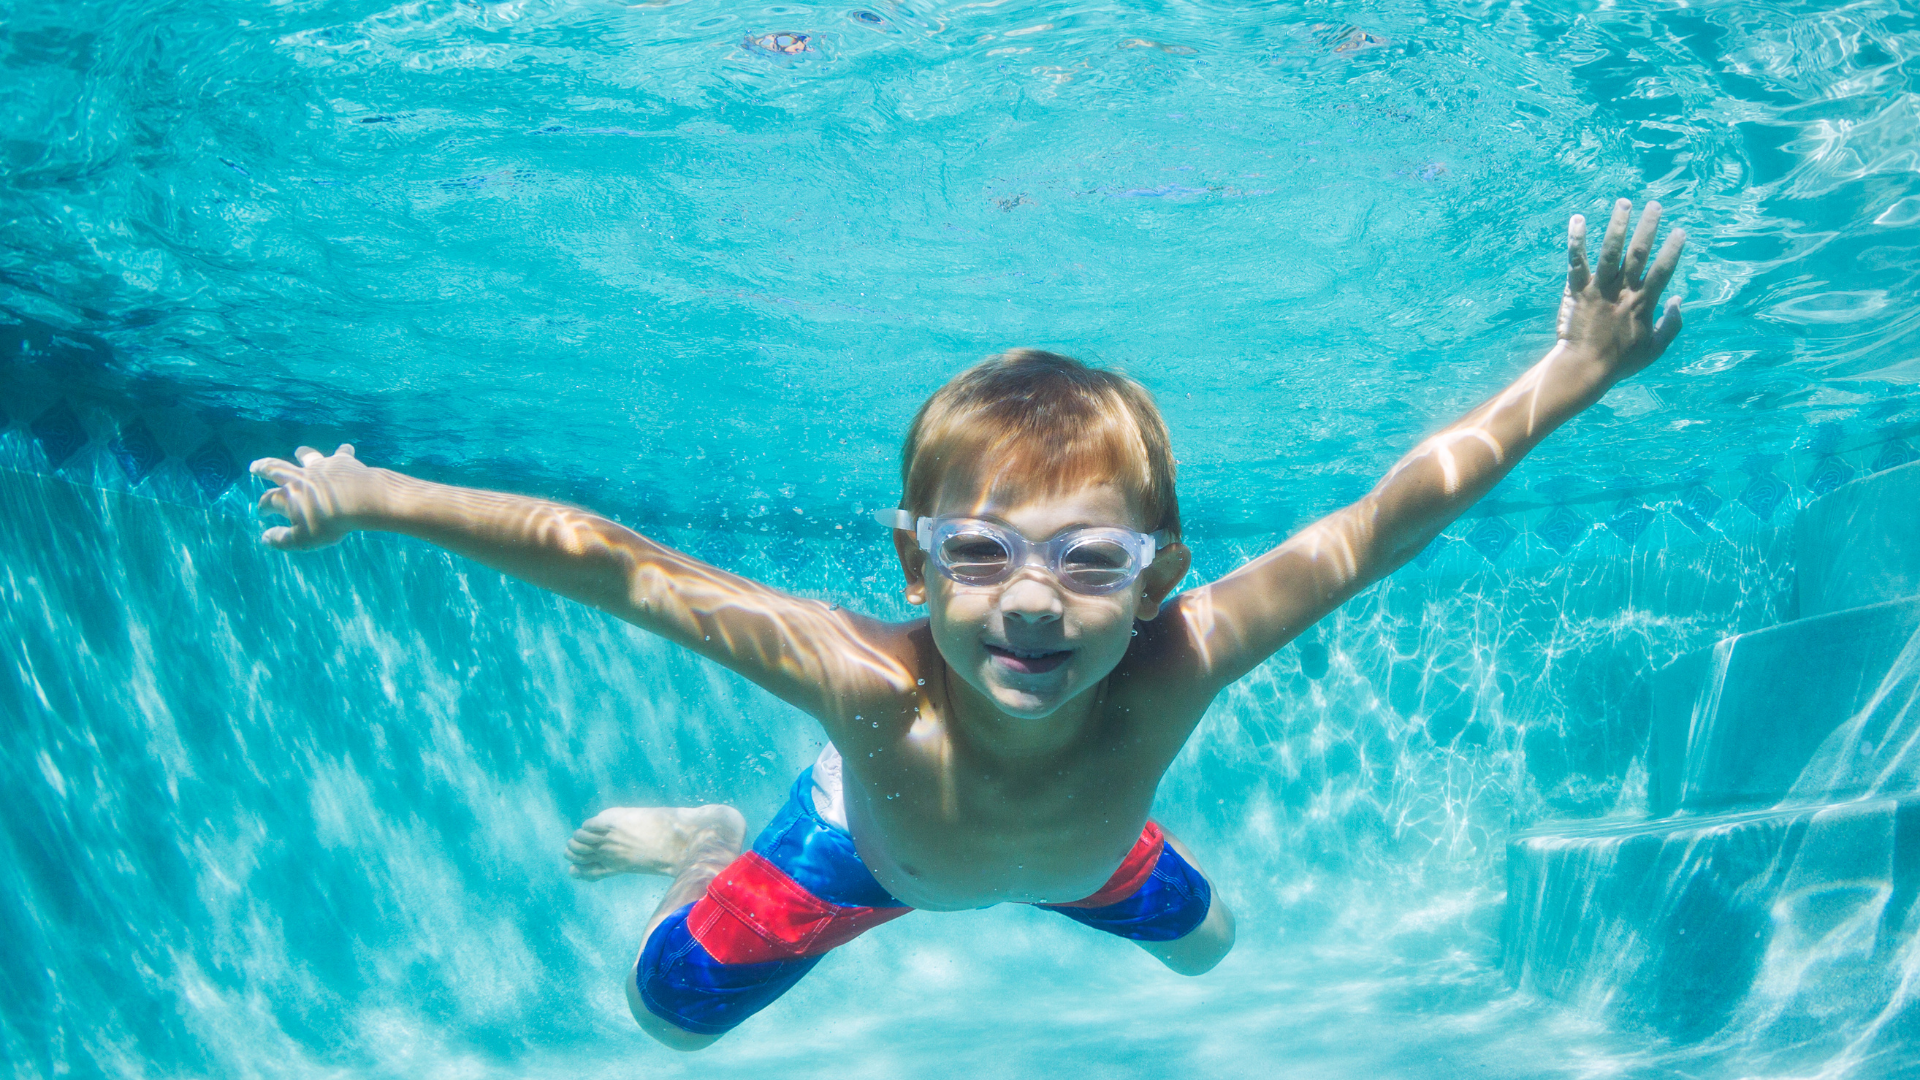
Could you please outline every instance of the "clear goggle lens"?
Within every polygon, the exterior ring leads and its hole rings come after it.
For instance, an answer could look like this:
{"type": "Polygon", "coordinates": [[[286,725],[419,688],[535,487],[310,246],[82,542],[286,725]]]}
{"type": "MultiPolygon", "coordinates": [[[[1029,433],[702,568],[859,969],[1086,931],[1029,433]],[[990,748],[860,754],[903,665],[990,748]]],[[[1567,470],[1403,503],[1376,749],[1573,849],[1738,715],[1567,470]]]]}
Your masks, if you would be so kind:
{"type": "Polygon", "coordinates": [[[1129,586],[1151,560],[1153,539],[1126,530],[1105,528],[1080,529],[1044,543],[1034,544],[1016,534],[985,522],[948,521],[935,524],[928,548],[937,569],[955,581],[970,585],[990,585],[1006,579],[1029,561],[1028,551],[1039,551],[1045,564],[1068,589],[1087,594],[1102,594],[1129,586]]]}

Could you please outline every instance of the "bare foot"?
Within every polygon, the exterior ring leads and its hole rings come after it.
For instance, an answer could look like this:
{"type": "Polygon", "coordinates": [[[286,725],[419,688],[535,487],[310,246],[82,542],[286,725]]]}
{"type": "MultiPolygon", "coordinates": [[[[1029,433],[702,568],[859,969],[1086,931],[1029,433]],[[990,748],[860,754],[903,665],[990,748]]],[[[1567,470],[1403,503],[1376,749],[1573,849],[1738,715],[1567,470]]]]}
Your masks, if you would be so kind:
{"type": "Polygon", "coordinates": [[[693,808],[610,808],[585,821],[568,842],[566,853],[572,877],[593,881],[621,873],[655,874],[678,877],[693,862],[711,859],[730,861],[741,849],[746,824],[741,814],[730,806],[714,804],[693,808]]]}

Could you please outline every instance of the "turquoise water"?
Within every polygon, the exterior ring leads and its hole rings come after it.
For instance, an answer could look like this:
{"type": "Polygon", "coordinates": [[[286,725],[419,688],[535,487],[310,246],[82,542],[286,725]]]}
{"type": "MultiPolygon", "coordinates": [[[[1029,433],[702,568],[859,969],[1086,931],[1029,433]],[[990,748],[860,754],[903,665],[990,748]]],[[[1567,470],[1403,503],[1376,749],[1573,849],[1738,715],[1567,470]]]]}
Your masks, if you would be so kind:
{"type": "Polygon", "coordinates": [[[1643,1007],[1597,973],[1573,993],[1511,974],[1501,939],[1509,838],[1531,825],[1646,816],[1655,671],[1691,649],[1798,617],[1794,515],[1817,496],[1915,457],[1920,206],[1920,10],[1908,5],[806,5],[39,3],[0,7],[0,785],[1,1054],[15,1076],[920,1076],[1904,1076],[1920,1068],[1903,997],[1810,944],[1733,1005],[1643,1007]],[[1622,195],[1659,198],[1694,236],[1681,276],[1689,329],[1659,365],[1565,428],[1435,547],[1225,694],[1164,783],[1155,813],[1198,851],[1241,916],[1241,946],[1212,976],[1183,981],[1117,943],[1025,909],[906,917],[839,951],[780,1004],[702,1056],[672,1056],[635,1031],[618,984],[659,886],[566,879],[559,846],[577,821],[608,804],[733,800],[757,827],[821,743],[811,722],[712,666],[417,544],[373,536],[297,559],[255,545],[247,458],[351,438],[366,459],[431,477],[579,501],[729,568],[885,615],[907,614],[866,509],[895,501],[897,440],[924,395],[986,352],[1030,344],[1124,367],[1157,392],[1174,435],[1200,577],[1215,576],[1365,488],[1403,449],[1507,380],[1549,345],[1564,220],[1622,195]],[[792,56],[752,44],[774,32],[809,35],[792,56]]]}

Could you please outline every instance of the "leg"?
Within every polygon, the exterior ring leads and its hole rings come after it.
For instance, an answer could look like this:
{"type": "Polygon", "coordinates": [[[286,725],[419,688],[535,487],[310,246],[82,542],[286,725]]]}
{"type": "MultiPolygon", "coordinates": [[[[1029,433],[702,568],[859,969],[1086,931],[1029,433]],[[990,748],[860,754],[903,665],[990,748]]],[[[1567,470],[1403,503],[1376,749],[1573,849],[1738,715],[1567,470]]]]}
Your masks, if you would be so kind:
{"type": "MultiPolygon", "coordinates": [[[[1203,974],[1215,967],[1232,948],[1235,938],[1235,921],[1217,890],[1212,890],[1208,912],[1201,924],[1181,938],[1169,941],[1138,941],[1137,944],[1176,973],[1192,976],[1203,974]]],[[[1197,872],[1204,873],[1187,848],[1170,834],[1166,834],[1165,841],[1197,872]]]]}
{"type": "MultiPolygon", "coordinates": [[[[591,881],[621,873],[661,874],[674,879],[644,930],[642,948],[666,916],[701,897],[710,882],[739,854],[744,838],[744,819],[736,810],[723,804],[693,808],[613,808],[591,818],[574,835],[566,847],[572,876],[591,881]]],[[[642,1002],[631,970],[624,982],[631,1011],[641,1028],[663,1044],[678,1050],[698,1050],[714,1042],[719,1036],[690,1033],[653,1014],[642,1002]]]]}

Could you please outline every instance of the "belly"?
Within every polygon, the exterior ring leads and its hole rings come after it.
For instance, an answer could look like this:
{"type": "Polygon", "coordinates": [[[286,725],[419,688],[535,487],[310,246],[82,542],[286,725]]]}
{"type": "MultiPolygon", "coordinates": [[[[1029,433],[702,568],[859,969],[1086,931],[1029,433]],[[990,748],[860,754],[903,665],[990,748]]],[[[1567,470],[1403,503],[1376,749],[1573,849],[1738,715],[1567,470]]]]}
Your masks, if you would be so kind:
{"type": "Polygon", "coordinates": [[[1045,830],[886,827],[903,823],[873,821],[870,815],[855,813],[849,821],[860,856],[881,886],[903,903],[922,910],[968,910],[1004,903],[1070,903],[1094,894],[1105,885],[1139,837],[1145,819],[1131,829],[1117,830],[1108,822],[1093,821],[1080,828],[1060,821],[1045,830]]]}

